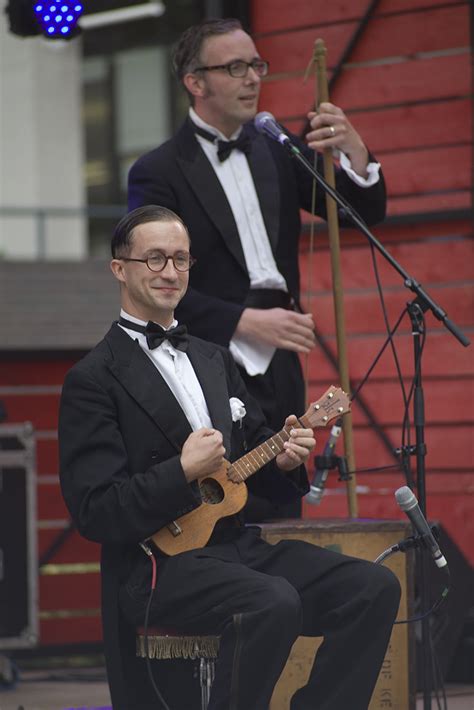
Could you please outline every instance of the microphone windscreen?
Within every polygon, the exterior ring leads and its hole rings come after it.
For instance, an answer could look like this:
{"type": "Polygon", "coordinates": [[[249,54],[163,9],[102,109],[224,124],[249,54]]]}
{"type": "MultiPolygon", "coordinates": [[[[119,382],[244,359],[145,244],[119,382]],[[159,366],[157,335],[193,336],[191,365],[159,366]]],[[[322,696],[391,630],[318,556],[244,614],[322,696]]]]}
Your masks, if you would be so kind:
{"type": "Polygon", "coordinates": [[[269,120],[275,123],[275,119],[273,115],[269,112],[264,111],[257,114],[254,119],[254,125],[257,131],[261,133],[265,131],[265,125],[269,120]]]}
{"type": "Polygon", "coordinates": [[[403,486],[398,489],[395,493],[395,497],[398,504],[401,509],[405,511],[417,504],[417,500],[414,494],[411,489],[407,486],[403,486]]]}

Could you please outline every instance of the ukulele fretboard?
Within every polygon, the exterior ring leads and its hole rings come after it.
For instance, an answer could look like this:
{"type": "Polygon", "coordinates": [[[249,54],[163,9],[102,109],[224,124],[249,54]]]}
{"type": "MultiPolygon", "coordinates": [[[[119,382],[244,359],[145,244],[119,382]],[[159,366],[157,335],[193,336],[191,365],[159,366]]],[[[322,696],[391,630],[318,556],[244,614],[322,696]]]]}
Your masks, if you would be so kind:
{"type": "MultiPolygon", "coordinates": [[[[284,428],[283,429],[233,463],[228,470],[228,477],[235,482],[242,482],[255,473],[266,464],[273,460],[277,455],[283,451],[285,442],[289,440],[292,427],[284,428]]],[[[304,427],[308,426],[305,415],[299,419],[298,425],[304,427]]]]}

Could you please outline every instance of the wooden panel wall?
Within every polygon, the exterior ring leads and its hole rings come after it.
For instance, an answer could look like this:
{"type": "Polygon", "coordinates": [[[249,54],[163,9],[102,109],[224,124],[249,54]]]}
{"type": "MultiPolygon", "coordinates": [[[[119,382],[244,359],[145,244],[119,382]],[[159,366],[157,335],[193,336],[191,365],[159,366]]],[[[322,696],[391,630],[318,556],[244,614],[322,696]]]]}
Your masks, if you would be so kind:
{"type": "MultiPolygon", "coordinates": [[[[331,100],[344,109],[371,149],[382,162],[390,194],[389,215],[446,209],[468,208],[471,203],[471,147],[472,142],[471,103],[471,60],[469,30],[469,2],[381,0],[335,85],[331,100]]],[[[296,0],[292,2],[261,0],[253,3],[253,28],[261,55],[270,61],[270,75],[262,90],[261,109],[270,111],[289,128],[298,133],[304,128],[306,113],[314,104],[314,80],[303,81],[304,73],[313,53],[314,41],[320,37],[326,43],[329,78],[369,5],[368,0],[357,0],[334,2],[296,0]]]]}
{"type": "MultiPolygon", "coordinates": [[[[418,280],[458,326],[472,339],[474,320],[474,259],[472,218],[464,217],[472,207],[472,136],[471,51],[469,33],[469,3],[437,0],[381,0],[334,86],[331,100],[343,108],[382,164],[388,188],[388,222],[373,229],[374,234],[409,273],[418,280]]],[[[474,552],[468,542],[474,533],[474,446],[473,442],[474,350],[461,345],[430,313],[426,317],[428,332],[423,358],[427,454],[427,512],[432,519],[439,519],[466,556],[474,562],[474,552]]],[[[370,3],[366,0],[322,2],[260,0],[253,3],[253,29],[260,54],[270,61],[270,75],[263,88],[260,110],[268,110],[298,135],[304,129],[307,111],[314,105],[314,80],[302,81],[317,38],[326,43],[328,73],[330,77],[370,3]]],[[[352,229],[341,232],[341,254],[350,376],[356,384],[365,374],[387,336],[370,253],[365,237],[352,229]]],[[[317,233],[311,290],[308,294],[308,238],[302,239],[301,262],[306,306],[313,314],[326,343],[336,352],[331,269],[326,228],[317,233]]],[[[387,349],[361,393],[393,447],[400,447],[403,401],[392,354],[387,349]]],[[[357,475],[359,515],[366,517],[401,517],[392,493],[406,481],[398,469],[357,475]]],[[[353,405],[356,466],[361,469],[392,465],[394,460],[368,422],[359,405],[353,405]]],[[[388,315],[392,327],[412,296],[404,287],[400,276],[380,255],[377,259],[388,315]]],[[[345,487],[332,471],[321,506],[305,505],[304,515],[312,518],[348,515],[345,487]]],[[[319,346],[309,359],[309,400],[316,399],[339,375],[319,346]]],[[[395,340],[405,384],[409,385],[413,370],[413,346],[409,322],[406,315],[395,340]]],[[[319,434],[319,450],[326,438],[319,434]]]]}
{"type": "MultiPolygon", "coordinates": [[[[474,534],[473,498],[474,490],[474,462],[472,402],[474,395],[474,360],[472,348],[464,348],[429,312],[426,317],[427,337],[423,355],[423,380],[425,400],[427,456],[426,460],[427,510],[431,518],[440,520],[469,560],[474,560],[472,547],[466,533],[474,534]]],[[[427,291],[469,337],[473,337],[474,292],[472,286],[472,266],[474,259],[471,222],[461,219],[443,223],[428,220],[412,228],[404,239],[404,227],[378,227],[378,236],[390,252],[412,275],[416,275],[427,291]]],[[[349,367],[351,377],[356,384],[364,377],[385,340],[384,322],[369,249],[357,234],[347,233],[341,255],[349,367]]],[[[384,432],[389,436],[394,448],[401,445],[401,425],[403,417],[403,400],[392,353],[387,348],[361,392],[384,432]]],[[[359,512],[362,517],[391,518],[401,516],[393,497],[394,490],[405,483],[401,472],[394,470],[381,473],[361,473],[357,475],[359,512]]],[[[319,233],[314,259],[317,264],[309,306],[328,345],[336,351],[330,260],[326,234],[319,233]]],[[[356,402],[353,407],[353,419],[356,465],[360,469],[392,465],[394,461],[356,402]]],[[[413,295],[404,287],[399,276],[381,257],[377,258],[389,321],[392,327],[413,295]]],[[[347,515],[345,490],[334,471],[330,477],[326,494],[319,507],[305,505],[305,515],[309,517],[347,515]]],[[[309,359],[309,398],[314,400],[330,382],[337,382],[338,374],[318,346],[309,359]]],[[[406,388],[413,374],[413,341],[408,317],[406,314],[394,339],[406,388]]],[[[304,248],[301,256],[303,275],[308,264],[304,248]]],[[[318,439],[322,447],[326,437],[320,432],[318,439]]]]}
{"type": "MultiPolygon", "coordinates": [[[[35,431],[37,452],[37,524],[38,556],[40,560],[69,525],[69,514],[63,502],[59,485],[57,435],[59,397],[65,373],[74,364],[75,358],[53,357],[46,359],[32,353],[26,361],[3,359],[0,363],[0,399],[6,410],[9,423],[32,422],[35,431]]],[[[100,610],[99,545],[86,541],[74,531],[66,537],[63,545],[56,551],[47,564],[39,568],[39,594],[40,644],[68,644],[101,641],[100,610]]]]}

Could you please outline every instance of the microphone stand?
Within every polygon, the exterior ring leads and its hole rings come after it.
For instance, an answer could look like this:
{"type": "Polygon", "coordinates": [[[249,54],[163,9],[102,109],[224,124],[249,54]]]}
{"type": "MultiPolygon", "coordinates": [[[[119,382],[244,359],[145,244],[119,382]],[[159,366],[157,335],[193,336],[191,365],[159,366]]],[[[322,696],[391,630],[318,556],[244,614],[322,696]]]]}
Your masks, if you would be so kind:
{"type": "MultiPolygon", "coordinates": [[[[402,277],[405,287],[415,294],[415,298],[407,304],[407,311],[411,320],[414,351],[414,422],[416,437],[415,450],[408,452],[416,454],[418,500],[421,511],[426,517],[426,500],[425,467],[426,447],[424,439],[425,413],[422,380],[421,357],[422,352],[421,337],[424,333],[424,313],[429,309],[465,348],[470,345],[470,341],[448,317],[445,311],[432,299],[415,279],[407,273],[404,269],[372,234],[363,220],[347,201],[316,171],[299,149],[286,137],[282,135],[276,138],[289,152],[313,177],[326,193],[331,196],[343,211],[368,239],[371,243],[402,277]]],[[[431,698],[433,682],[432,674],[429,620],[426,616],[421,621],[421,634],[423,666],[423,710],[431,710],[431,698]]],[[[423,614],[429,610],[428,577],[429,561],[426,555],[421,556],[420,590],[421,608],[423,614]]]]}

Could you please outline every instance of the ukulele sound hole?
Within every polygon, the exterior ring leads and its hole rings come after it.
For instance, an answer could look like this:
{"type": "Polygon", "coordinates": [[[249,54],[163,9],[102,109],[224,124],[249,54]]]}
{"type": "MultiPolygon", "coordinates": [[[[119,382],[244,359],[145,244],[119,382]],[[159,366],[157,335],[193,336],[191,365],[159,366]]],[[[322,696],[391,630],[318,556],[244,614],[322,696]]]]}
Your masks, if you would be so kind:
{"type": "Polygon", "coordinates": [[[217,504],[223,501],[225,495],[222,487],[215,479],[211,478],[206,478],[201,480],[199,484],[202,497],[203,501],[208,504],[217,504]]]}

